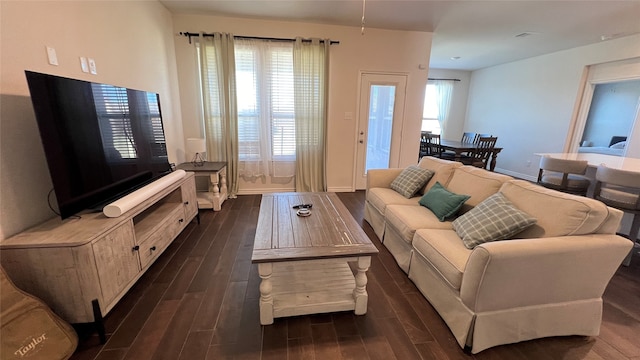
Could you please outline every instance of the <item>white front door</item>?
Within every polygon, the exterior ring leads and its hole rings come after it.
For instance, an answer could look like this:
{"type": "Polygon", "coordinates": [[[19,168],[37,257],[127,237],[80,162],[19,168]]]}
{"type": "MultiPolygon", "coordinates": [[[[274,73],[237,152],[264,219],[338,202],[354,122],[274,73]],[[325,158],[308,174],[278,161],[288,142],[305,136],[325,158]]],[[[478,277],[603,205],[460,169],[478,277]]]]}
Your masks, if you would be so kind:
{"type": "Polygon", "coordinates": [[[371,73],[361,73],[356,160],[355,181],[355,189],[366,189],[367,170],[371,169],[395,167],[399,166],[400,148],[400,136],[403,124],[406,86],[407,80],[407,75],[371,73]]]}

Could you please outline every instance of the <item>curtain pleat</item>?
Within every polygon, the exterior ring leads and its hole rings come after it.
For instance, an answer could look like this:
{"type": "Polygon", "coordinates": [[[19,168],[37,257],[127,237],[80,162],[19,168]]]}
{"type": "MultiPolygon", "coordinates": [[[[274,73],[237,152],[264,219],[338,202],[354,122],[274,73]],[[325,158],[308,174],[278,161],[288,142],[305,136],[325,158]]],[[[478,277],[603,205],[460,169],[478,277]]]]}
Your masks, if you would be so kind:
{"type": "Polygon", "coordinates": [[[213,36],[199,36],[198,41],[200,49],[200,67],[202,102],[207,149],[207,156],[210,161],[227,161],[227,179],[229,198],[235,198],[238,191],[238,138],[236,86],[235,74],[234,43],[233,34],[217,33],[213,36]]]}
{"type": "Polygon", "coordinates": [[[297,192],[309,192],[326,191],[326,148],[327,126],[327,109],[329,49],[330,40],[325,40],[322,44],[319,39],[314,39],[310,42],[303,42],[301,38],[297,38],[294,44],[294,96],[296,143],[296,160],[295,187],[297,192]]]}

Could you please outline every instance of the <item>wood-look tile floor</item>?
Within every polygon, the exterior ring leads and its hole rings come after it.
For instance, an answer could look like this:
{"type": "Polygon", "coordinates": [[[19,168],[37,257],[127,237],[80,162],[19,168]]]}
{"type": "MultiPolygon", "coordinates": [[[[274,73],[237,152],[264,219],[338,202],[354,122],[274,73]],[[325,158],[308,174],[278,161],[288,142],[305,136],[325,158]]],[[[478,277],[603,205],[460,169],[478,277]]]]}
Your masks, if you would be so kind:
{"type": "Polygon", "coordinates": [[[105,318],[107,342],[101,346],[96,333],[81,332],[82,339],[72,360],[97,359],[183,359],[187,360],[208,359],[475,359],[640,359],[640,256],[630,266],[620,268],[605,291],[603,323],[599,337],[576,336],[548,338],[495,347],[474,355],[464,353],[440,317],[398,267],[390,254],[363,220],[364,191],[352,193],[339,193],[340,198],[381,252],[373,259],[368,275],[369,309],[365,316],[357,316],[349,312],[276,319],[272,326],[259,325],[259,279],[256,266],[250,261],[261,196],[257,195],[239,197],[225,202],[221,212],[201,211],[201,224],[191,223],[148,271],[105,318]]]}

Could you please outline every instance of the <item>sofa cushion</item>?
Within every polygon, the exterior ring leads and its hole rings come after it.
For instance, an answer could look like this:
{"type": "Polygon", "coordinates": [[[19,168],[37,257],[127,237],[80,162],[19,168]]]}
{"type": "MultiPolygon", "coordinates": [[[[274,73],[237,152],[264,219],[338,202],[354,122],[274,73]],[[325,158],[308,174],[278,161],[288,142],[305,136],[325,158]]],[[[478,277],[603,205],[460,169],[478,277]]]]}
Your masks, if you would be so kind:
{"type": "Polygon", "coordinates": [[[471,196],[465,203],[461,209],[461,213],[468,211],[499,190],[502,184],[513,179],[512,177],[505,175],[492,172],[471,166],[463,166],[455,169],[452,177],[446,188],[453,192],[467,194],[471,196]]]}
{"type": "Polygon", "coordinates": [[[394,204],[409,205],[419,206],[418,202],[421,197],[415,197],[408,199],[391,189],[387,188],[373,188],[368,190],[367,199],[370,204],[381,214],[384,215],[386,210],[386,206],[394,204]]]}
{"type": "Polygon", "coordinates": [[[517,208],[537,219],[536,224],[516,235],[517,238],[527,238],[550,237],[572,235],[582,235],[596,233],[604,226],[609,216],[609,209],[602,202],[586,197],[564,193],[550,189],[522,180],[513,180],[504,184],[500,190],[506,198],[510,200],[517,208]]]}
{"type": "Polygon", "coordinates": [[[426,207],[432,211],[441,222],[448,218],[456,214],[460,208],[469,198],[469,196],[464,194],[457,194],[448,190],[438,182],[419,200],[419,204],[426,207]]]}
{"type": "Polygon", "coordinates": [[[402,170],[402,171],[394,180],[390,185],[391,189],[395,190],[406,198],[411,198],[421,189],[434,174],[434,171],[428,169],[424,169],[414,165],[412,165],[402,170]]]}
{"type": "Polygon", "coordinates": [[[436,182],[440,182],[443,186],[447,186],[453,174],[454,170],[462,165],[461,163],[438,158],[431,156],[426,156],[421,158],[418,166],[422,168],[433,170],[435,173],[420,192],[421,194],[425,194],[436,182]]]}
{"type": "Polygon", "coordinates": [[[467,261],[472,251],[466,248],[458,235],[452,230],[443,230],[421,229],[416,231],[412,244],[416,255],[420,256],[434,268],[452,288],[459,291],[461,286],[464,271],[465,271],[467,261]]]}
{"type": "Polygon", "coordinates": [[[536,223],[536,219],[518,209],[507,199],[499,192],[490,196],[468,212],[454,220],[452,225],[457,234],[461,237],[466,247],[472,250],[476,246],[486,242],[509,239],[514,235],[536,223]]]}
{"type": "Polygon", "coordinates": [[[417,229],[452,229],[451,222],[440,222],[431,211],[421,206],[388,205],[385,214],[385,224],[394,228],[404,241],[410,244],[417,229]]]}

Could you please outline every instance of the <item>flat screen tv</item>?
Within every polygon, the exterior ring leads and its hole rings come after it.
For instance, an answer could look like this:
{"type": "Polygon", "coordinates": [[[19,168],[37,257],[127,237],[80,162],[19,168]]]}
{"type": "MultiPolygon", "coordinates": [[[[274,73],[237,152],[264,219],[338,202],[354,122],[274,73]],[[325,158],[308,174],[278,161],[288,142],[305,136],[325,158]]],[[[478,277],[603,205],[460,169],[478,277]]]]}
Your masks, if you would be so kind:
{"type": "Polygon", "coordinates": [[[169,173],[171,169],[168,159],[158,94],[110,85],[33,72],[25,71],[32,102],[56,197],[60,216],[64,219],[86,209],[101,210],[103,206],[169,173]]]}

